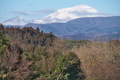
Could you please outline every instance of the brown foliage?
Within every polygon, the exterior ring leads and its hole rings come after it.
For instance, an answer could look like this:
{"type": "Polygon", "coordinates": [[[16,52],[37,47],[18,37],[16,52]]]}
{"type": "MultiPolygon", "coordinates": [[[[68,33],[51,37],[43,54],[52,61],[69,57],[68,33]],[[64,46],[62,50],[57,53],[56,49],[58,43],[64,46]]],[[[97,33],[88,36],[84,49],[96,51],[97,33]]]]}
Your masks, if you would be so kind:
{"type": "Polygon", "coordinates": [[[3,29],[0,29],[0,31],[4,32],[7,36],[11,42],[18,41],[21,43],[24,43],[25,45],[32,44],[35,46],[39,46],[37,45],[44,46],[48,46],[46,47],[52,46],[52,44],[55,38],[56,40],[56,37],[51,33],[44,33],[39,31],[39,28],[34,29],[31,27],[25,27],[21,29],[19,27],[15,27],[14,29],[14,27],[10,27],[4,28],[0,27],[1,28],[3,29]]]}
{"type": "Polygon", "coordinates": [[[7,46],[5,54],[4,52],[4,57],[1,58],[2,62],[1,68],[3,73],[1,74],[6,74],[7,76],[6,75],[5,79],[10,80],[19,80],[23,79],[28,78],[28,77],[31,73],[29,69],[29,67],[32,63],[33,62],[29,62],[25,60],[24,60],[21,58],[22,50],[20,46],[18,45],[20,44],[14,43],[12,44],[8,46],[7,46]]]}
{"type": "Polygon", "coordinates": [[[18,65],[17,70],[16,70],[12,72],[11,71],[10,77],[13,77],[14,80],[19,80],[26,79],[27,78],[28,79],[32,77],[29,75],[33,75],[32,74],[37,72],[33,71],[35,72],[31,71],[30,71],[29,67],[32,63],[33,62],[29,62],[25,60],[21,61],[21,64],[18,65]]]}
{"type": "Polygon", "coordinates": [[[22,54],[22,50],[21,49],[17,43],[7,46],[6,51],[3,58],[2,59],[3,64],[2,65],[7,68],[8,71],[12,71],[11,70],[16,68],[16,65],[20,62],[21,58],[20,54],[21,55],[22,54]]]}
{"type": "Polygon", "coordinates": [[[117,45],[115,41],[112,42],[108,43],[93,42],[80,47],[79,49],[75,48],[72,50],[77,54],[81,61],[81,68],[85,74],[86,76],[86,80],[90,79],[94,79],[93,80],[95,79],[106,80],[119,80],[120,78],[119,73],[120,75],[120,45],[118,45],[118,41],[117,40],[117,45]]]}

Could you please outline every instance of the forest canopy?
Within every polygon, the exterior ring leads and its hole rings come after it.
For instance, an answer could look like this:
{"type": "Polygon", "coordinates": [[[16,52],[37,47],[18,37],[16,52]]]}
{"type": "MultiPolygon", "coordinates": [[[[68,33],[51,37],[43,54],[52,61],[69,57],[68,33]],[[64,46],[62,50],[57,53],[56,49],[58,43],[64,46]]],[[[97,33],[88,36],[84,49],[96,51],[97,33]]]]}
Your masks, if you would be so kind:
{"type": "Polygon", "coordinates": [[[48,33],[45,33],[38,28],[34,29],[31,27],[26,27],[22,28],[16,27],[8,27],[4,28],[2,24],[0,24],[0,80],[119,80],[120,78],[119,73],[120,75],[120,41],[118,40],[111,40],[107,42],[97,42],[86,40],[66,40],[68,39],[63,40],[59,40],[52,32],[48,33]]]}

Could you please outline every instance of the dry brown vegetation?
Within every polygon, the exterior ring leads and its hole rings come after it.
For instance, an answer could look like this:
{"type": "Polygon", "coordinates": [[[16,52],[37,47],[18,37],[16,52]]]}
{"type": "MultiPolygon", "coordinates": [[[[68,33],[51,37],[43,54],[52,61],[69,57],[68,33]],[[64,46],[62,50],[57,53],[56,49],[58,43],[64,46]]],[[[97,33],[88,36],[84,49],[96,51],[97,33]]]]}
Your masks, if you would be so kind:
{"type": "Polygon", "coordinates": [[[93,42],[92,42],[83,46],[82,46],[79,48],[75,48],[75,47],[72,49],[80,59],[81,63],[81,66],[80,66],[84,73],[86,77],[86,80],[120,80],[120,41],[116,40],[112,40],[107,43],[93,42]]]}

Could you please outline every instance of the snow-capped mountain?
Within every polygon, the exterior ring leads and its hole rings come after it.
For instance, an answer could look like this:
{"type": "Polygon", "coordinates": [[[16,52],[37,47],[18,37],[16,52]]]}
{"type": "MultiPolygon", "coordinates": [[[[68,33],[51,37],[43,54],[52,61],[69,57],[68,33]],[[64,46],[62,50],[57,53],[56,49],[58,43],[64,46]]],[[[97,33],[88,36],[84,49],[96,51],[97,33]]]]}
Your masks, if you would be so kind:
{"type": "Polygon", "coordinates": [[[33,23],[42,24],[49,23],[53,23],[60,22],[65,23],[73,19],[85,17],[101,17],[105,16],[105,14],[100,12],[93,8],[89,6],[85,5],[77,5],[79,6],[75,6],[73,7],[60,9],[53,13],[41,19],[33,21],[35,22],[33,23]]]}
{"type": "Polygon", "coordinates": [[[3,22],[2,24],[5,25],[19,25],[23,26],[23,25],[27,24],[27,21],[23,20],[25,19],[21,17],[15,17],[10,19],[9,19],[3,22]]]}

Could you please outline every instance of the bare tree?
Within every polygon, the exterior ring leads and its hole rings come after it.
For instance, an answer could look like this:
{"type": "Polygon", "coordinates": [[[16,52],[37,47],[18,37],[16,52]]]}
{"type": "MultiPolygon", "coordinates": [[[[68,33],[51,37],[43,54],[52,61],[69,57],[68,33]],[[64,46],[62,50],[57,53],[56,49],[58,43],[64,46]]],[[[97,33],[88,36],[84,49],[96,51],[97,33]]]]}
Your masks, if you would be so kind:
{"type": "Polygon", "coordinates": [[[12,44],[8,46],[7,45],[6,51],[4,55],[5,56],[1,58],[2,62],[2,68],[3,74],[6,74],[5,79],[10,80],[19,80],[27,78],[31,73],[29,69],[29,67],[32,63],[33,62],[29,62],[26,60],[21,58],[22,50],[18,43],[14,43],[12,44]]]}

